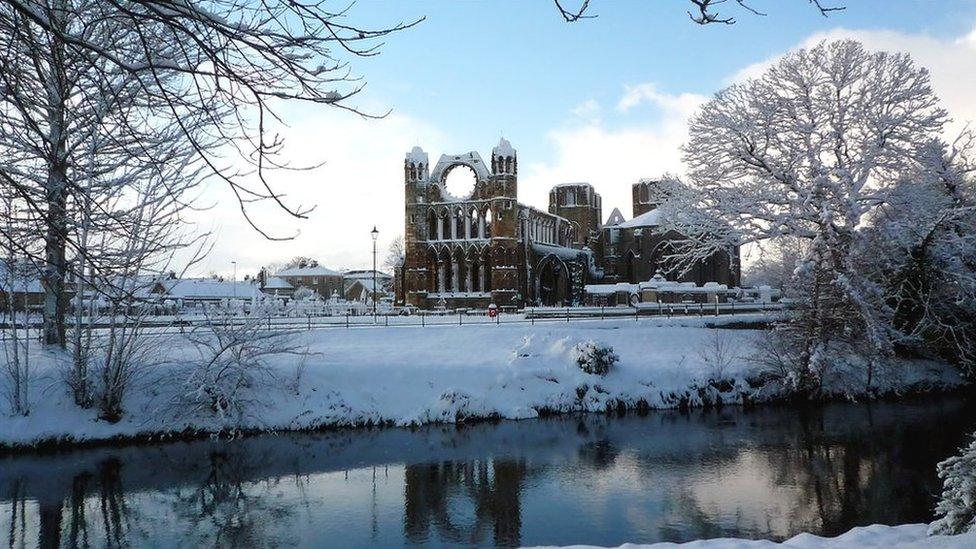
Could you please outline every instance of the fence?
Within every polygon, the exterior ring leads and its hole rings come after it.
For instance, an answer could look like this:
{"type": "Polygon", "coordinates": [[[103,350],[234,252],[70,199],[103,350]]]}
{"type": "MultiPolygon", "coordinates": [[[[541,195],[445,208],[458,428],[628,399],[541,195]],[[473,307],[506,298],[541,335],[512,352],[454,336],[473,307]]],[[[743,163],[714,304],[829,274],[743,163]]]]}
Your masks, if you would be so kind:
{"type": "MultiPolygon", "coordinates": [[[[515,313],[502,313],[491,319],[484,310],[424,311],[408,315],[387,314],[367,315],[320,316],[306,315],[301,317],[271,316],[261,317],[260,322],[270,330],[303,330],[402,327],[474,326],[549,323],[632,319],[636,321],[645,318],[756,316],[756,313],[769,313],[783,310],[783,306],[777,303],[723,303],[719,304],[679,303],[649,303],[636,306],[596,307],[549,307],[527,308],[515,313]]],[[[144,320],[141,324],[147,333],[178,333],[209,325],[239,325],[245,322],[254,322],[257,318],[228,315],[224,317],[175,317],[144,320]]],[[[103,322],[96,322],[91,327],[97,330],[109,326],[103,322]]],[[[32,322],[30,328],[40,328],[39,322],[32,322]]],[[[9,325],[2,323],[0,328],[6,329],[9,325]]]]}

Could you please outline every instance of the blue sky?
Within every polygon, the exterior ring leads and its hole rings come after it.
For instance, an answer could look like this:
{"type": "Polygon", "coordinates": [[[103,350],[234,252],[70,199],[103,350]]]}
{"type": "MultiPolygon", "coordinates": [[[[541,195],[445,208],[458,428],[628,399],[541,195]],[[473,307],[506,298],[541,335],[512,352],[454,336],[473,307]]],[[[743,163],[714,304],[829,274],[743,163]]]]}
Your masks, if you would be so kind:
{"type": "Polygon", "coordinates": [[[355,103],[374,113],[393,111],[384,121],[369,121],[325,107],[292,104],[280,110],[290,127],[285,130],[286,157],[299,164],[327,163],[320,171],[278,176],[277,185],[294,202],[318,205],[310,219],[298,223],[270,209],[259,210],[264,228],[298,237],[286,243],[265,243],[243,224],[225,190],[216,186],[205,196],[218,206],[200,218],[202,227],[216,232],[215,250],[197,272],[227,272],[232,259],[245,271],[298,254],[312,256],[334,268],[359,268],[370,263],[368,232],[375,223],[381,230],[381,246],[403,231],[402,157],[405,151],[419,143],[435,158],[440,154],[477,150],[486,156],[502,134],[519,150],[521,201],[544,208],[548,187],[564,181],[590,181],[604,197],[604,218],[616,205],[629,217],[629,185],[637,178],[681,170],[680,151],[686,120],[708,97],[739,77],[760,73],[764,64],[788,51],[823,39],[856,38],[872,49],[906,51],[932,71],[935,88],[957,120],[976,120],[976,0],[841,0],[848,8],[825,19],[804,0],[753,0],[751,5],[769,15],[754,16],[732,5],[724,9],[739,20],[735,25],[697,26],[688,20],[686,0],[591,0],[591,12],[599,17],[570,24],[563,21],[550,0],[361,0],[347,12],[350,24],[379,27],[426,17],[418,26],[387,37],[378,57],[346,59],[368,85],[355,103]]]}

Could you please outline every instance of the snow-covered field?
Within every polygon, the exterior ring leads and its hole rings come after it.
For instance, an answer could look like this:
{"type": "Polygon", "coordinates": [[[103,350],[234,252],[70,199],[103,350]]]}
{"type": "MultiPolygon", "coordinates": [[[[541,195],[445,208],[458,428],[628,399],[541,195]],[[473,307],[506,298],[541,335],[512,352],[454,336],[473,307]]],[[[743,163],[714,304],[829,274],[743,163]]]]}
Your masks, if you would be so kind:
{"type": "MultiPolygon", "coordinates": [[[[755,365],[746,358],[754,351],[758,331],[703,328],[718,319],[700,318],[651,319],[505,325],[367,328],[298,332],[295,340],[309,352],[301,369],[298,356],[282,356],[269,361],[277,381],[256,387],[246,415],[229,423],[203,411],[191,413],[174,403],[174,396],[188,391],[180,371],[200,358],[179,334],[162,336],[167,363],[143,374],[126,395],[123,420],[113,424],[97,420],[96,411],[75,408],[62,380],[63,367],[52,354],[36,354],[33,361],[39,370],[32,385],[32,409],[29,417],[0,416],[0,445],[23,445],[55,440],[82,441],[193,431],[217,431],[228,428],[278,430],[388,423],[402,426],[492,417],[511,419],[533,418],[544,412],[601,411],[618,406],[668,408],[716,403],[741,403],[744,395],[757,401],[777,396],[775,386],[756,391],[745,382],[755,365]],[[621,360],[606,377],[583,373],[573,360],[573,345],[586,339],[611,344],[621,360]],[[715,345],[724,347],[730,360],[716,361],[715,345]],[[724,383],[708,383],[721,377],[724,383]]],[[[901,362],[874,376],[889,390],[923,385],[944,388],[962,383],[950,367],[926,362],[901,362]]],[[[838,375],[837,382],[856,387],[862,380],[838,375]]]]}
{"type": "MultiPolygon", "coordinates": [[[[855,528],[835,538],[826,538],[806,533],[798,535],[780,543],[765,540],[723,539],[700,540],[682,544],[664,543],[646,545],[624,544],[620,549],[662,549],[679,547],[683,549],[752,549],[775,548],[808,549],[850,549],[869,548],[906,549],[922,547],[934,549],[963,549],[976,547],[976,532],[952,536],[926,536],[928,525],[922,524],[909,524],[896,526],[873,525],[855,528]]],[[[572,549],[586,549],[591,546],[571,546],[572,549]]]]}

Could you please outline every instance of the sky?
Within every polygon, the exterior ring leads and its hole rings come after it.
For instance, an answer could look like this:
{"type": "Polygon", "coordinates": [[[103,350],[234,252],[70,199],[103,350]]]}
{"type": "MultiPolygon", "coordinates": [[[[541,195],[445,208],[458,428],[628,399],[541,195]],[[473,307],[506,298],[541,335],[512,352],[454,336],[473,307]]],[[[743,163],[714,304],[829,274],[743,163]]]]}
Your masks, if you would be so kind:
{"type": "MultiPolygon", "coordinates": [[[[388,114],[378,121],[326,106],[292,103],[275,106],[283,121],[284,159],[294,166],[321,166],[312,170],[277,172],[270,179],[289,204],[315,208],[304,220],[295,219],[269,205],[251,206],[252,215],[264,231],[289,240],[268,241],[246,224],[229,189],[216,180],[207,185],[197,204],[207,208],[192,217],[199,230],[211,232],[212,252],[189,272],[231,275],[236,261],[238,277],[302,254],[334,269],[370,268],[372,258],[371,228],[379,230],[378,259],[381,266],[389,243],[404,230],[402,156],[416,144],[432,157],[478,150],[484,159],[502,136],[519,151],[519,201],[545,210],[549,189],[560,182],[591,182],[603,197],[604,219],[615,206],[630,218],[630,186],[639,178],[682,172],[680,147],[687,140],[686,121],[708,98],[733,82],[757,75],[783,53],[824,40],[855,38],[874,50],[904,51],[932,73],[933,86],[953,118],[950,133],[976,118],[976,0],[827,0],[847,8],[824,18],[804,0],[753,0],[750,5],[768,15],[758,17],[731,5],[720,10],[736,17],[736,24],[700,26],[689,21],[686,0],[591,0],[590,13],[598,17],[566,24],[550,0],[359,0],[346,14],[349,25],[376,28],[423,19],[413,27],[386,37],[377,55],[366,59],[337,54],[366,85],[349,103],[371,114],[388,114]]],[[[578,0],[562,0],[567,7],[578,0]]]]}

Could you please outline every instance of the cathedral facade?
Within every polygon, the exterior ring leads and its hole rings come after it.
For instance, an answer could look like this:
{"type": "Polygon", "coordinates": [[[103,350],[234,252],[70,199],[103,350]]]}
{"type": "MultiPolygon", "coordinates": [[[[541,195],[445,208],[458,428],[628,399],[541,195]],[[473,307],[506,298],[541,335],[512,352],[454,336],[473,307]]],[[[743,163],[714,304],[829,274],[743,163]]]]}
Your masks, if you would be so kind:
{"type": "MultiPolygon", "coordinates": [[[[396,302],[425,309],[446,308],[484,308],[493,303],[503,308],[537,305],[564,306],[583,303],[584,286],[589,283],[646,280],[665,265],[661,262],[659,237],[664,241],[681,235],[655,235],[649,226],[627,227],[621,215],[602,224],[602,197],[587,183],[560,184],[550,191],[548,212],[518,202],[518,160],[516,150],[503,138],[493,150],[487,164],[477,152],[441,156],[432,167],[427,154],[417,146],[407,154],[404,163],[405,197],[404,263],[396,275],[396,302]],[[473,171],[475,179],[473,191],[455,197],[445,183],[450,172],[459,168],[473,171]]],[[[737,261],[718,258],[685,275],[684,279],[733,285],[738,283],[737,261]]],[[[636,188],[635,184],[635,220],[639,219],[636,188]]]]}

